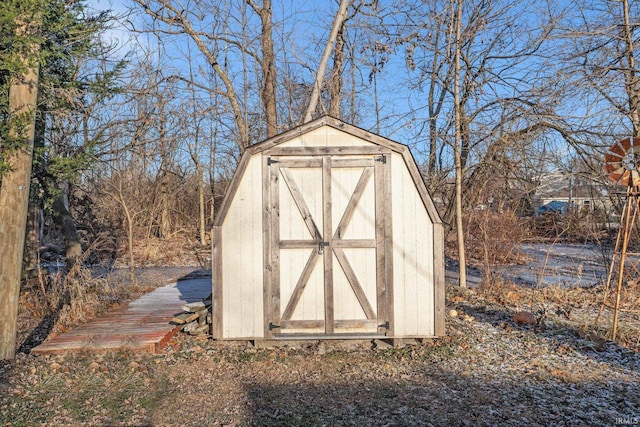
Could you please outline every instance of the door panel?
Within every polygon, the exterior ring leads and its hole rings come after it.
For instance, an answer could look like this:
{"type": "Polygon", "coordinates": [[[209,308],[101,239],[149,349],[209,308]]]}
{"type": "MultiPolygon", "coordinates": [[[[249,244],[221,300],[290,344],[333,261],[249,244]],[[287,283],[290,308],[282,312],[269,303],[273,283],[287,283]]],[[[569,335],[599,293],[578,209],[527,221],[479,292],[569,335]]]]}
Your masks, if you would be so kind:
{"type": "Polygon", "coordinates": [[[316,240],[320,234],[323,226],[322,203],[322,172],[320,168],[301,168],[285,167],[281,165],[279,169],[281,174],[279,184],[280,206],[280,239],[285,240],[316,240]]]}
{"type": "Polygon", "coordinates": [[[271,285],[277,288],[279,299],[272,307],[274,333],[279,334],[303,333],[308,334],[360,333],[375,334],[386,320],[377,318],[380,305],[379,295],[384,295],[380,256],[380,252],[384,247],[384,218],[375,218],[385,211],[376,188],[375,173],[381,170],[374,156],[289,158],[284,156],[269,159],[271,180],[278,183],[271,195],[271,206],[279,206],[278,229],[272,243],[278,246],[279,256],[275,257],[278,282],[271,285]]]}

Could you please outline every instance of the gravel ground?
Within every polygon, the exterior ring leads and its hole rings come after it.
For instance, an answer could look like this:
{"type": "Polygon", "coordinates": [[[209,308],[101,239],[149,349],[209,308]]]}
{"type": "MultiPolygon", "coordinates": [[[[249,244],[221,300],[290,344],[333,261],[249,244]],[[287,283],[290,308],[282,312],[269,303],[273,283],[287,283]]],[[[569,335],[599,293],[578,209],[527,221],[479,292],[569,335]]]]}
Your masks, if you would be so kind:
{"type": "MultiPolygon", "coordinates": [[[[174,426],[245,425],[428,425],[440,426],[549,425],[640,425],[640,357],[636,347],[608,341],[588,328],[597,312],[596,298],[585,298],[589,291],[557,290],[543,294],[528,290],[500,290],[500,298],[480,296],[477,291],[448,288],[446,310],[456,309],[456,316],[447,318],[447,337],[391,349],[373,342],[305,342],[270,348],[255,348],[243,343],[214,342],[204,337],[178,336],[162,354],[151,355],[116,352],[37,357],[21,352],[14,361],[0,363],[0,425],[143,425],[174,426]],[[548,310],[545,329],[517,325],[511,318],[533,296],[548,310]],[[562,311],[564,302],[572,302],[571,314],[562,311]]],[[[637,318],[624,317],[624,328],[637,330],[637,318]]]]}

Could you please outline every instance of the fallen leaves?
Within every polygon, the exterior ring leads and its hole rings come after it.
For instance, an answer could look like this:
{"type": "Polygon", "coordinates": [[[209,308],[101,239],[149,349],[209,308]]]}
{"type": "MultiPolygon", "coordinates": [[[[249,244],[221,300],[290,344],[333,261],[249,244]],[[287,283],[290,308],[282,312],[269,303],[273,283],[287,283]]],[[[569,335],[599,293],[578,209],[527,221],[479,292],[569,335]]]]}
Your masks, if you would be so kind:
{"type": "MultiPolygon", "coordinates": [[[[215,342],[199,336],[178,335],[161,355],[144,355],[125,352],[42,357],[20,354],[13,362],[0,362],[0,424],[143,425],[421,425],[427,420],[434,425],[563,425],[609,424],[617,418],[637,416],[640,411],[640,356],[636,352],[606,340],[597,332],[586,327],[591,307],[578,306],[572,310],[571,320],[550,306],[547,330],[537,330],[514,319],[521,303],[529,300],[527,295],[512,299],[519,302],[508,306],[474,293],[457,290],[448,301],[447,336],[434,340],[419,341],[403,348],[383,348],[367,341],[342,344],[330,341],[298,342],[284,347],[252,348],[241,342],[215,342]]],[[[553,297],[563,301],[559,292],[553,297]]]]}

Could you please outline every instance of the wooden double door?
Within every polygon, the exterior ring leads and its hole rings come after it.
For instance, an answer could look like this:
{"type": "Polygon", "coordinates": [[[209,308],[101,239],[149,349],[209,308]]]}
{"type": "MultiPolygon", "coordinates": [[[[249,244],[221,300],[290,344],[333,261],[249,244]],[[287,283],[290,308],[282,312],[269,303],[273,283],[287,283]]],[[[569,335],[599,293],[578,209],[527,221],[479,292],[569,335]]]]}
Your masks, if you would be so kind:
{"type": "Polygon", "coordinates": [[[370,154],[295,156],[273,155],[266,158],[269,183],[268,199],[270,215],[266,217],[269,244],[270,288],[268,300],[269,333],[274,336],[295,334],[348,335],[383,335],[389,330],[389,262],[388,258],[390,218],[389,153],[370,154]]]}

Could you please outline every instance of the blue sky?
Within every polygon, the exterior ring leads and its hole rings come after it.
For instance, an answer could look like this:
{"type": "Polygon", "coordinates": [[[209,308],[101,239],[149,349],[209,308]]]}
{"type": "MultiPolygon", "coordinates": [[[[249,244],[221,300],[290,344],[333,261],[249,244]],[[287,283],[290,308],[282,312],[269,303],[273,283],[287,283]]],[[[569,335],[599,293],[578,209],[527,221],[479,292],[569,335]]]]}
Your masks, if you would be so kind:
{"type": "MultiPolygon", "coordinates": [[[[278,71],[280,81],[286,77],[285,70],[290,69],[297,78],[307,84],[313,80],[314,67],[318,61],[327,38],[337,5],[336,0],[325,0],[309,2],[275,1],[273,7],[276,30],[274,35],[278,57],[278,71]],[[282,34],[295,34],[294,38],[282,40],[282,34]]],[[[409,145],[420,162],[425,159],[427,135],[418,131],[426,126],[427,113],[424,108],[428,85],[424,85],[420,91],[409,88],[410,80],[402,49],[398,49],[389,59],[382,72],[377,75],[377,92],[379,99],[381,124],[380,133],[384,136],[409,145]]],[[[197,71],[209,72],[210,68],[196,49],[185,37],[163,36],[162,41],[166,49],[162,56],[164,73],[185,72],[188,68],[187,53],[191,52],[192,63],[197,71]]],[[[376,117],[373,108],[373,93],[367,81],[367,67],[360,63],[357,72],[368,87],[362,87],[360,100],[362,121],[355,124],[376,132],[376,117]]],[[[124,29],[115,27],[107,33],[107,38],[121,42],[123,55],[127,49],[154,49],[158,40],[152,35],[133,35],[124,29]]],[[[519,27],[513,36],[521,36],[526,31],[535,30],[535,20],[540,18],[532,3],[523,3],[521,11],[513,12],[519,17],[513,22],[519,27]]],[[[125,13],[134,0],[91,0],[87,3],[98,10],[109,8],[120,14],[125,13]]],[[[497,93],[482,93],[487,88],[479,88],[476,101],[483,102],[482,96],[506,97],[516,95],[515,90],[525,90],[525,82],[521,81],[511,88],[499,87],[497,93]]],[[[585,97],[571,101],[565,100],[567,107],[559,106],[559,111],[571,113],[580,118],[588,108],[585,97]]],[[[561,158],[569,156],[570,150],[562,141],[558,141],[556,149],[561,158]]],[[[535,71],[529,63],[522,66],[529,73],[541,73],[552,72],[541,65],[535,71]]],[[[234,67],[240,77],[242,65],[237,56],[233,65],[234,58],[229,57],[229,68],[234,67]]],[[[510,70],[505,67],[505,73],[511,73],[515,79],[524,74],[516,68],[510,70]]],[[[371,60],[361,52],[356,52],[359,61],[371,60]]],[[[135,16],[130,17],[137,26],[142,24],[143,19],[135,16]]],[[[554,7],[563,8],[570,0],[554,3],[554,7]]],[[[505,7],[515,8],[517,3],[504,2],[505,7]]],[[[257,23],[246,27],[259,29],[257,23]]],[[[260,99],[255,95],[252,102],[257,103],[260,99]]],[[[241,0],[233,0],[233,4],[242,4],[241,0]]],[[[250,19],[255,20],[255,14],[249,13],[250,19]]],[[[479,43],[490,43],[492,40],[483,40],[479,43]]],[[[509,51],[510,46],[505,46],[505,52],[509,51]]],[[[212,26],[214,20],[207,20],[212,26]]],[[[501,31],[498,25],[494,31],[501,31]]],[[[506,59],[504,66],[510,65],[506,59]]],[[[504,25],[513,25],[505,21],[504,25]]],[[[381,0],[381,4],[389,3],[381,0]]]]}

